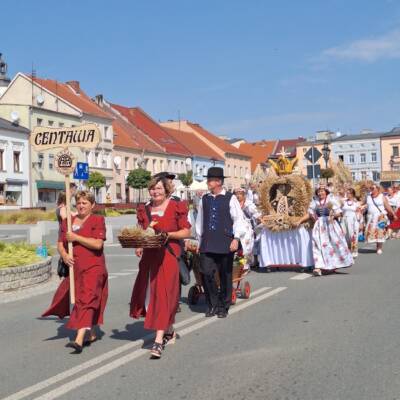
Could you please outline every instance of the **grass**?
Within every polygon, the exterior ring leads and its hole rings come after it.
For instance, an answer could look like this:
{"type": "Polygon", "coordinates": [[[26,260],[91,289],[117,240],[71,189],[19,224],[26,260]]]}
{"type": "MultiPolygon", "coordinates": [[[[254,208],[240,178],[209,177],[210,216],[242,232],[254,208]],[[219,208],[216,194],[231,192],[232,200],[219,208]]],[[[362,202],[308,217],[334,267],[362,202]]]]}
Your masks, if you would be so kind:
{"type": "Polygon", "coordinates": [[[33,210],[23,210],[21,211],[8,211],[0,212],[0,224],[34,224],[40,221],[56,221],[56,215],[54,210],[47,211],[33,210]]]}

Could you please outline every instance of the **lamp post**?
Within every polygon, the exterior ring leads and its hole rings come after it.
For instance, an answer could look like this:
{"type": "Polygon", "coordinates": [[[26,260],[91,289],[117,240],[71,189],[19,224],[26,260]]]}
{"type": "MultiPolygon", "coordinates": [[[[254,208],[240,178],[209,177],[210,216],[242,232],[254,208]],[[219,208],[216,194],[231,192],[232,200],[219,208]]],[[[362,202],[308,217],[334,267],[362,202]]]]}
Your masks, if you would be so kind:
{"type": "Polygon", "coordinates": [[[329,144],[328,142],[324,142],[322,149],[323,159],[324,157],[325,163],[325,168],[328,168],[328,162],[330,157],[331,149],[329,148],[329,144]]]}

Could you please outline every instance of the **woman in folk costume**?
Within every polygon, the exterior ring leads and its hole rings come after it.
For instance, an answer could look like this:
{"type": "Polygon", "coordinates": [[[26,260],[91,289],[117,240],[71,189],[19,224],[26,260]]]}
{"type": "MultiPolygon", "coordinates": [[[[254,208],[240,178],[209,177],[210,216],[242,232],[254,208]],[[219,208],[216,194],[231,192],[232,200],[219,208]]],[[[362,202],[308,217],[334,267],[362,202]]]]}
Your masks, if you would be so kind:
{"type": "Polygon", "coordinates": [[[349,188],[346,192],[346,195],[343,201],[342,209],[343,213],[341,225],[345,233],[347,244],[352,253],[354,259],[358,256],[358,239],[360,223],[360,204],[357,200],[355,191],[353,188],[349,188]]]}
{"type": "MultiPolygon", "coordinates": [[[[77,334],[75,340],[68,343],[67,347],[75,348],[75,353],[81,353],[84,345],[88,345],[97,340],[96,333],[96,326],[103,323],[103,317],[108,295],[108,277],[103,250],[103,243],[106,237],[104,217],[91,214],[95,203],[93,193],[81,191],[76,194],[76,208],[78,213],[72,220],[72,232],[67,232],[67,221],[63,220],[60,229],[58,244],[58,250],[62,259],[69,267],[74,269],[75,291],[76,301],[66,328],[77,330],[77,334]],[[73,243],[73,257],[69,255],[67,251],[68,240],[73,243]]],[[[64,278],[54,296],[51,306],[42,316],[56,315],[61,318],[70,315],[69,290],[69,278],[64,278]]]]}
{"type": "Polygon", "coordinates": [[[387,199],[383,194],[377,184],[372,184],[370,188],[370,192],[367,196],[363,207],[367,209],[366,239],[367,243],[376,243],[377,254],[381,256],[382,252],[383,243],[387,240],[388,220],[388,215],[389,215],[395,218],[393,211],[387,199]]]}
{"type": "Polygon", "coordinates": [[[315,193],[316,197],[312,201],[309,210],[310,215],[315,219],[315,223],[312,234],[313,253],[315,265],[314,272],[314,276],[321,276],[323,271],[334,271],[337,269],[349,267],[353,264],[353,258],[347,245],[344,233],[336,219],[341,216],[341,210],[336,201],[333,197],[329,195],[329,191],[324,186],[320,186],[315,193]]]}
{"type": "Polygon", "coordinates": [[[140,226],[144,229],[152,226],[157,233],[164,232],[168,235],[166,247],[154,248],[136,249],[136,255],[141,258],[139,265],[139,272],[135,281],[130,304],[130,317],[137,319],[145,316],[144,328],[156,331],[155,341],[151,350],[151,357],[160,358],[167,342],[174,343],[176,336],[173,326],[180,296],[180,288],[178,258],[182,250],[180,240],[190,237],[190,230],[191,226],[188,220],[188,208],[186,203],[182,201],[176,201],[171,198],[173,187],[167,177],[159,176],[152,179],[148,186],[151,199],[149,203],[138,207],[137,216],[140,226]]]}

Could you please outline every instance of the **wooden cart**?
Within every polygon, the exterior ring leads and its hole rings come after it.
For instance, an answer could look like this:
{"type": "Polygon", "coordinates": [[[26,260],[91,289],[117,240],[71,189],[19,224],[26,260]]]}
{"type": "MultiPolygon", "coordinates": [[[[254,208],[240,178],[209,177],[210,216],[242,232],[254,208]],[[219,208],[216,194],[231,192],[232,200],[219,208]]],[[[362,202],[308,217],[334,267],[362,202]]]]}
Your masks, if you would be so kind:
{"type": "MultiPolygon", "coordinates": [[[[251,292],[251,287],[250,283],[243,278],[249,273],[249,270],[245,270],[243,265],[238,262],[234,262],[233,269],[232,277],[233,287],[232,294],[232,298],[231,305],[235,304],[238,296],[245,299],[249,299],[251,292]]],[[[197,304],[201,296],[204,296],[204,289],[203,287],[202,276],[200,272],[200,258],[199,254],[192,253],[191,258],[191,265],[195,278],[196,284],[190,287],[188,294],[188,300],[189,304],[193,305],[197,304]]],[[[216,277],[217,284],[219,287],[219,277],[217,272],[216,277]]]]}

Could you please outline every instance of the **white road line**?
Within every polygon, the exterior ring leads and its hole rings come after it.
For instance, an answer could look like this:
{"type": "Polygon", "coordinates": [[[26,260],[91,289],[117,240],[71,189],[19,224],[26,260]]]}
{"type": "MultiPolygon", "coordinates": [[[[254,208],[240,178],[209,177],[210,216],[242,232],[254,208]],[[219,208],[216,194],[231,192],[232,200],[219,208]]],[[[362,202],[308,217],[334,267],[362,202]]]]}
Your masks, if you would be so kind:
{"type": "MultiPolygon", "coordinates": [[[[142,338],[114,349],[74,367],[51,377],[45,380],[33,385],[2,399],[3,400],[19,400],[31,395],[46,388],[70,377],[75,375],[80,372],[97,365],[113,357],[130,350],[143,345],[145,342],[154,338],[154,334],[148,334],[142,338]]],[[[175,329],[179,329],[184,326],[200,319],[204,318],[204,314],[199,314],[175,324],[175,329]]],[[[256,296],[258,294],[269,290],[272,287],[264,287],[252,292],[252,296],[256,296]]],[[[241,303],[251,301],[247,300],[239,299],[237,303],[233,309],[239,307],[241,303]]],[[[109,279],[116,278],[114,277],[109,277],[109,279]]]]}
{"type": "MultiPolygon", "coordinates": [[[[35,400],[52,400],[57,398],[108,373],[134,360],[143,355],[149,354],[149,349],[139,349],[120,358],[115,360],[69,382],[60,386],[45,394],[34,399],[35,400]]],[[[279,287],[267,293],[266,293],[232,308],[231,315],[236,313],[246,308],[256,304],[287,289],[287,287],[279,287]]],[[[190,333],[220,320],[217,318],[211,318],[209,319],[205,319],[198,323],[180,331],[179,334],[182,337],[190,333]]]]}
{"type": "Polygon", "coordinates": [[[140,270],[136,269],[123,269],[120,271],[125,272],[137,272],[140,270]]]}
{"type": "Polygon", "coordinates": [[[133,272],[112,272],[114,273],[109,273],[109,276],[117,277],[118,276],[124,276],[133,275],[133,272]]]}
{"type": "Polygon", "coordinates": [[[117,278],[117,276],[110,276],[109,274],[108,279],[109,280],[117,278]]]}
{"type": "Polygon", "coordinates": [[[137,256],[134,254],[106,254],[105,256],[106,258],[113,257],[129,257],[134,258],[137,256]]]}
{"type": "Polygon", "coordinates": [[[293,280],[303,280],[308,278],[311,277],[311,274],[307,273],[300,273],[296,274],[297,275],[291,277],[290,279],[293,280]]]}

